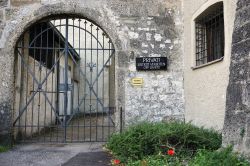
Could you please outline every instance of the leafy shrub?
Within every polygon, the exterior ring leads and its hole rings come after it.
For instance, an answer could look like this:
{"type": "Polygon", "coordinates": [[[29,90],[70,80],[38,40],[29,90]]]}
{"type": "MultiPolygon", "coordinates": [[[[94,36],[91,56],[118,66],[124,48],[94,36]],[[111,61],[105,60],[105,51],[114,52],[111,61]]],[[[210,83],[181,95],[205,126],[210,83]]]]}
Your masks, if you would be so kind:
{"type": "Polygon", "coordinates": [[[129,160],[126,166],[180,166],[182,165],[177,157],[172,157],[160,155],[156,155],[152,156],[149,156],[141,160],[133,161],[134,160],[129,160]]]}
{"type": "Polygon", "coordinates": [[[221,135],[216,132],[212,130],[205,129],[196,127],[188,123],[177,122],[167,123],[145,123],[147,122],[130,127],[127,131],[120,134],[114,134],[109,140],[107,144],[107,148],[111,150],[115,156],[124,161],[127,159],[135,160],[139,160],[149,155],[156,155],[161,150],[160,147],[161,145],[165,145],[168,147],[174,147],[177,154],[190,156],[194,153],[199,149],[203,149],[214,150],[218,149],[221,145],[221,135]]]}
{"type": "Polygon", "coordinates": [[[192,166],[201,166],[199,165],[206,166],[248,166],[250,165],[244,158],[240,157],[235,153],[232,152],[232,148],[230,147],[217,151],[214,151],[200,150],[196,155],[193,160],[191,160],[189,165],[192,166]]]}
{"type": "Polygon", "coordinates": [[[180,160],[179,156],[171,157],[173,156],[161,155],[150,156],[143,158],[145,159],[135,161],[129,160],[127,166],[183,166],[187,165],[192,166],[248,166],[250,165],[248,161],[243,158],[238,156],[237,154],[232,152],[232,149],[233,148],[229,147],[218,151],[200,150],[198,152],[190,162],[186,161],[180,160]]]}
{"type": "Polygon", "coordinates": [[[112,150],[112,152],[122,160],[125,159],[129,158],[134,159],[141,159],[146,155],[150,155],[154,154],[161,143],[160,141],[162,136],[160,130],[161,127],[147,123],[145,123],[129,128],[127,131],[120,134],[114,134],[109,140],[107,144],[108,149],[112,150]]]}

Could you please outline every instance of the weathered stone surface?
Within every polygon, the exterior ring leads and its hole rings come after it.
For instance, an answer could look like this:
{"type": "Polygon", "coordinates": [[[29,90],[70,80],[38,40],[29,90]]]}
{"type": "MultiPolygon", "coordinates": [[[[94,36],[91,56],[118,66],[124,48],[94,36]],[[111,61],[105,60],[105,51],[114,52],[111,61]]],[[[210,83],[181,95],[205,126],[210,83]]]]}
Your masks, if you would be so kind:
{"type": "Polygon", "coordinates": [[[11,112],[10,113],[11,107],[11,103],[5,102],[1,103],[0,104],[0,125],[1,123],[0,128],[0,144],[3,145],[9,145],[11,142],[11,112]]]}
{"type": "MultiPolygon", "coordinates": [[[[14,60],[14,50],[16,43],[20,36],[29,26],[45,17],[60,15],[75,15],[91,20],[103,28],[113,41],[116,51],[116,102],[117,110],[122,107],[123,111],[123,124],[127,125],[146,120],[151,121],[172,120],[171,115],[176,119],[184,120],[184,101],[183,78],[182,36],[183,25],[181,21],[182,19],[182,11],[181,0],[167,0],[169,1],[155,0],[144,1],[138,0],[133,1],[113,0],[93,0],[89,1],[75,0],[43,0],[39,3],[24,3],[20,6],[14,4],[14,1],[11,2],[12,6],[4,8],[6,16],[6,18],[1,25],[2,33],[0,40],[0,46],[1,50],[0,59],[0,80],[2,80],[0,87],[0,103],[7,100],[10,101],[9,105],[13,106],[14,96],[14,72],[13,68],[14,60]],[[168,58],[169,62],[167,71],[160,71],[138,72],[135,68],[135,57],[147,56],[154,57],[163,56],[168,58]],[[135,77],[142,77],[144,81],[143,87],[135,87],[131,85],[131,79],[135,77]]],[[[6,107],[2,119],[7,118],[9,112],[11,115],[11,107],[6,107]]],[[[11,121],[0,121],[3,127],[11,126],[11,121]]],[[[119,110],[117,112],[115,121],[119,130],[119,110]]]]}
{"type": "Polygon", "coordinates": [[[6,8],[5,11],[5,19],[7,20],[11,19],[12,16],[18,12],[18,9],[16,8],[6,8]]]}
{"type": "Polygon", "coordinates": [[[0,0],[0,7],[7,6],[8,4],[8,0],[0,0]]]}
{"type": "Polygon", "coordinates": [[[223,143],[225,146],[232,143],[237,151],[244,152],[250,154],[249,144],[250,114],[250,85],[250,79],[249,75],[250,71],[250,62],[249,58],[250,52],[249,45],[250,37],[249,33],[250,29],[250,23],[249,25],[250,18],[245,10],[249,6],[250,2],[249,0],[239,0],[237,9],[233,39],[231,62],[230,68],[230,72],[229,83],[227,91],[226,112],[223,133],[223,143]],[[241,25],[237,24],[241,21],[241,25]]]}
{"type": "Polygon", "coordinates": [[[36,3],[40,3],[42,1],[40,0],[10,0],[10,4],[14,6],[18,6],[30,4],[36,3]]]}
{"type": "Polygon", "coordinates": [[[240,10],[244,7],[250,6],[250,0],[238,0],[237,5],[237,10],[240,10]]]}
{"type": "Polygon", "coordinates": [[[247,22],[247,21],[250,16],[250,4],[249,6],[244,8],[243,10],[239,10],[236,15],[237,18],[239,18],[235,20],[235,29],[239,28],[240,27],[246,22],[247,22]]]}
{"type": "MultiPolygon", "coordinates": [[[[235,31],[233,35],[233,44],[240,42],[249,38],[250,38],[250,22],[248,22],[242,26],[235,31]]],[[[240,15],[239,17],[241,17],[240,15]]]]}

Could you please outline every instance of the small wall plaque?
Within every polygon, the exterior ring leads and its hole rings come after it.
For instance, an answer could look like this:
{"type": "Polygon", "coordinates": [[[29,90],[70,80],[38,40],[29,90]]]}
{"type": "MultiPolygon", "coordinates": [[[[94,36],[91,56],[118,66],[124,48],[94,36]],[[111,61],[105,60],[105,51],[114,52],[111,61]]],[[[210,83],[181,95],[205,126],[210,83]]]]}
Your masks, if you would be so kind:
{"type": "Polygon", "coordinates": [[[134,86],[142,86],[143,84],[143,78],[141,78],[135,77],[137,78],[132,78],[131,80],[131,84],[134,86]]]}
{"type": "Polygon", "coordinates": [[[167,68],[167,57],[139,57],[137,58],[136,59],[136,69],[139,70],[166,70],[167,68]]]}

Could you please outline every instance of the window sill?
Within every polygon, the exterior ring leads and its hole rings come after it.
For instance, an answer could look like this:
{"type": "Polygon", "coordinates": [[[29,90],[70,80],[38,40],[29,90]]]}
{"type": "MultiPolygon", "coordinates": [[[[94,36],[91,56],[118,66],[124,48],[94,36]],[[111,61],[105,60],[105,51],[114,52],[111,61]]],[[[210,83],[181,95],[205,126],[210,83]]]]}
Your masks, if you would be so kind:
{"type": "Polygon", "coordinates": [[[224,58],[225,57],[221,57],[221,58],[207,63],[206,64],[198,65],[200,66],[191,67],[192,70],[194,70],[205,67],[211,65],[215,63],[221,62],[224,58]]]}

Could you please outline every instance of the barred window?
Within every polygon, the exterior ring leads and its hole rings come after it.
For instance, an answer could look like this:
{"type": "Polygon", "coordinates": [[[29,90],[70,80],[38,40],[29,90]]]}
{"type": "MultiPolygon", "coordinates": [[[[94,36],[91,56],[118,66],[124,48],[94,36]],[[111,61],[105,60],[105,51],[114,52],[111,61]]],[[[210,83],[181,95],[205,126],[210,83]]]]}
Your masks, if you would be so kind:
{"type": "Polygon", "coordinates": [[[223,6],[223,2],[219,2],[211,6],[195,19],[195,23],[196,43],[196,66],[199,66],[218,59],[222,58],[224,55],[224,25],[223,6]]]}

